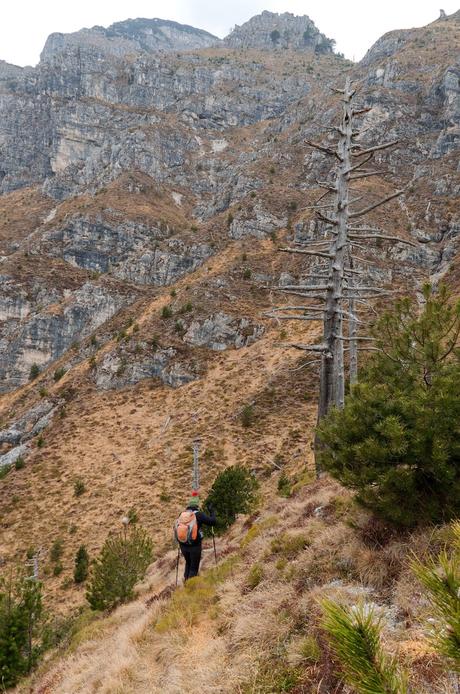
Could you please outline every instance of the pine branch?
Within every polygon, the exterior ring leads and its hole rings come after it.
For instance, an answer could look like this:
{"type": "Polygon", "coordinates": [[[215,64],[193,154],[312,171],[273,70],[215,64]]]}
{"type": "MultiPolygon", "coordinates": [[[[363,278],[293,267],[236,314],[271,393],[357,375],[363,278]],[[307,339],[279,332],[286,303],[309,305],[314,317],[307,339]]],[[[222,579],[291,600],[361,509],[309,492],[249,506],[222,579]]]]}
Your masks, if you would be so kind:
{"type": "Polygon", "coordinates": [[[359,694],[408,694],[408,681],[407,674],[399,669],[396,659],[384,653],[381,642],[382,618],[377,616],[373,607],[364,604],[353,608],[343,607],[329,600],[322,600],[321,605],[323,612],[322,625],[327,634],[332,649],[340,664],[345,682],[359,694]]]}

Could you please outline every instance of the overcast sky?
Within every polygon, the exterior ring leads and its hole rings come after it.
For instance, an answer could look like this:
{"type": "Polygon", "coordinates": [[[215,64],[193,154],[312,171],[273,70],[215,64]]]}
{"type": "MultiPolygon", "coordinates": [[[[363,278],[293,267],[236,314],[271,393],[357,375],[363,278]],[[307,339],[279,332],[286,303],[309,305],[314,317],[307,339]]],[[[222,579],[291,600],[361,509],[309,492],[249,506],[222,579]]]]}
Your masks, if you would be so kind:
{"type": "Polygon", "coordinates": [[[63,0],[2,0],[0,4],[0,59],[20,65],[35,65],[38,61],[40,52],[48,35],[53,32],[69,32],[98,24],[107,26],[115,21],[137,17],[159,17],[193,25],[223,38],[235,24],[241,24],[265,9],[278,12],[290,11],[296,14],[307,14],[324,34],[337,41],[337,49],[351,59],[359,60],[376,39],[389,30],[422,26],[438,18],[440,6],[449,14],[455,12],[460,4],[459,0],[363,0],[170,0],[75,0],[69,2],[63,0]]]}

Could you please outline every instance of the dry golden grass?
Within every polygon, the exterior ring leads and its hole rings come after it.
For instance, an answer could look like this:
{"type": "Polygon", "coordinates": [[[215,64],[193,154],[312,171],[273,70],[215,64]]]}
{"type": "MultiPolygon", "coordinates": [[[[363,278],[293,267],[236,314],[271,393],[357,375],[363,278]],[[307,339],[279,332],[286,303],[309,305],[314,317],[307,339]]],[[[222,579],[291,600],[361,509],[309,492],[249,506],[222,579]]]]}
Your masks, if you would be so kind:
{"type": "Polygon", "coordinates": [[[295,677],[312,691],[317,691],[321,680],[334,692],[337,685],[318,623],[319,611],[318,601],[326,595],[349,605],[362,601],[372,602],[385,618],[384,640],[386,648],[398,653],[402,663],[411,668],[414,685],[420,694],[455,694],[453,684],[428,645],[420,621],[427,609],[412,577],[412,594],[408,590],[410,576],[407,565],[411,551],[422,553],[439,545],[439,539],[430,532],[419,532],[390,539],[385,546],[370,552],[360,538],[360,530],[351,528],[342,521],[343,492],[337,484],[324,479],[302,489],[292,498],[280,501],[266,488],[271,502],[253,520],[240,518],[228,535],[218,540],[219,568],[213,569],[212,553],[205,552],[202,576],[175,592],[170,599],[161,597],[161,590],[174,583],[174,549],[152,565],[135,601],[91,623],[75,636],[70,650],[53,660],[17,692],[39,694],[133,693],[197,694],[204,689],[218,693],[255,692],[270,694],[281,691],[286,677],[295,677]],[[293,533],[311,537],[311,545],[303,548],[280,569],[272,552],[273,537],[291,537],[293,533]],[[382,583],[379,571],[372,573],[374,564],[391,555],[397,556],[405,566],[396,579],[390,577],[391,591],[382,583]],[[263,568],[263,578],[254,588],[248,588],[247,574],[257,561],[263,568]],[[363,585],[358,574],[367,568],[368,586],[363,585]],[[343,572],[343,564],[356,567],[354,572],[343,572]],[[278,520],[273,524],[274,511],[278,520]]]}

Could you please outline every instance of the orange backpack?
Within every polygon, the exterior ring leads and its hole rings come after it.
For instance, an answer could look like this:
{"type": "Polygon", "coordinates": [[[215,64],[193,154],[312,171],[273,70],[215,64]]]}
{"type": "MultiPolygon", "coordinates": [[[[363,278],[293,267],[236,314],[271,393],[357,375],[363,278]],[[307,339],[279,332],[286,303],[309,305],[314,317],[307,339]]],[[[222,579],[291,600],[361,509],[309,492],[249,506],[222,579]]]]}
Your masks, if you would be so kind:
{"type": "Polygon", "coordinates": [[[174,529],[175,539],[182,544],[191,544],[198,539],[198,525],[195,512],[191,510],[184,510],[175,522],[174,529]]]}

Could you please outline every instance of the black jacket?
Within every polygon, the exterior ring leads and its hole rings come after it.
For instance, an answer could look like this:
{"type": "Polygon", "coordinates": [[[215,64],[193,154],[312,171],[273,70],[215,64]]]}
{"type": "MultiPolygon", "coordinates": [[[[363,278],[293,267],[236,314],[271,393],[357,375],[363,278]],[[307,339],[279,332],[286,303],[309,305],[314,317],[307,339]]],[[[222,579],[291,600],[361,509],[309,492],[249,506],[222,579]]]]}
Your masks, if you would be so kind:
{"type": "Polygon", "coordinates": [[[196,541],[187,546],[201,545],[203,537],[201,530],[202,525],[211,526],[215,526],[217,521],[214,511],[212,511],[212,514],[208,516],[208,515],[201,511],[197,511],[193,508],[187,507],[186,511],[187,510],[195,511],[198,529],[198,535],[196,541]]]}

